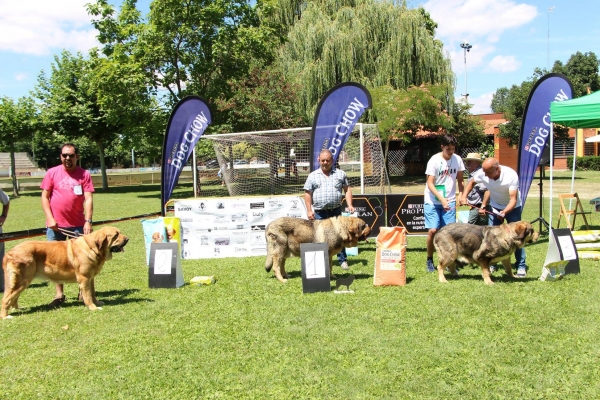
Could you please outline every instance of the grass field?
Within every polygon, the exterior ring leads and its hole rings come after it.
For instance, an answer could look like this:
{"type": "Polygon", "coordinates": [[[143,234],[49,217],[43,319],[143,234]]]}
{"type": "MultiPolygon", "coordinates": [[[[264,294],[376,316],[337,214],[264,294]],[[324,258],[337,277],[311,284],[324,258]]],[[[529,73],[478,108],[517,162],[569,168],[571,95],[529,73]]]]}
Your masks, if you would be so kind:
{"type": "MultiPolygon", "coordinates": [[[[43,306],[54,297],[54,285],[36,282],[20,296],[21,311],[13,311],[14,319],[0,321],[0,398],[189,399],[302,399],[306,398],[389,399],[533,399],[600,398],[600,349],[598,345],[600,278],[598,261],[581,260],[581,273],[556,282],[537,281],[547,252],[547,235],[526,248],[530,274],[522,280],[511,280],[496,271],[493,286],[484,285],[478,269],[468,267],[446,285],[438,283],[435,274],[425,273],[425,237],[409,237],[407,256],[408,284],[404,287],[374,287],[372,278],[375,252],[374,243],[362,244],[359,255],[350,259],[351,273],[355,275],[354,294],[336,295],[332,293],[302,294],[299,259],[290,259],[287,269],[292,277],[285,285],[264,271],[264,257],[211,260],[183,260],[184,281],[198,275],[216,275],[217,283],[210,286],[186,285],[178,289],[149,289],[141,225],[139,219],[114,224],[131,238],[125,253],[116,254],[97,279],[98,297],[107,303],[102,311],[90,312],[77,299],[77,286],[66,284],[67,303],[60,309],[48,310],[43,306]]],[[[159,185],[149,185],[96,192],[94,219],[100,221],[159,211],[159,185]]],[[[44,220],[38,192],[28,192],[12,202],[4,232],[41,228],[44,220]]],[[[579,173],[574,189],[581,192],[585,209],[600,181],[595,173],[579,173]]],[[[408,179],[395,181],[395,193],[422,192],[424,180],[408,179]]],[[[538,200],[535,181],[523,215],[527,221],[538,217],[538,200]]],[[[555,182],[560,192],[569,192],[570,173],[561,173],[555,182]]],[[[174,196],[182,198],[192,195],[189,185],[178,189],[174,196]]],[[[592,214],[590,223],[598,230],[598,214],[592,214]]],[[[558,215],[558,200],[554,200],[554,222],[558,215]]],[[[8,250],[18,242],[7,242],[8,250]]],[[[335,267],[338,276],[347,275],[335,267]]]]}

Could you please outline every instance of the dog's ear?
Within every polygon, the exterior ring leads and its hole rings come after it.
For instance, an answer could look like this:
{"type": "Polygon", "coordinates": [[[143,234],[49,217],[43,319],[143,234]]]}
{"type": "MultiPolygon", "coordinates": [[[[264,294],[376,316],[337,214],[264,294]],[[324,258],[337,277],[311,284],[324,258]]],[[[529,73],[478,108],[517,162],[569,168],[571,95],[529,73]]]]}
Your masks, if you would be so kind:
{"type": "Polygon", "coordinates": [[[523,239],[524,239],[527,234],[528,228],[527,223],[522,221],[520,221],[515,224],[515,234],[516,232],[518,238],[523,239]]]}

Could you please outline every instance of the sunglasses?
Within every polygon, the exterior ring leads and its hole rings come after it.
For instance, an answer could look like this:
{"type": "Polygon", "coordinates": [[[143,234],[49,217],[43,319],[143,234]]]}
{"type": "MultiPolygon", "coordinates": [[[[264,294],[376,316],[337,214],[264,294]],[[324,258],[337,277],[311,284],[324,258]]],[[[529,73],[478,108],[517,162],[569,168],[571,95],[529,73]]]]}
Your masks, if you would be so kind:
{"type": "Polygon", "coordinates": [[[67,158],[75,158],[76,156],[76,154],[63,154],[65,153],[61,154],[62,157],[66,159],[67,158]]]}

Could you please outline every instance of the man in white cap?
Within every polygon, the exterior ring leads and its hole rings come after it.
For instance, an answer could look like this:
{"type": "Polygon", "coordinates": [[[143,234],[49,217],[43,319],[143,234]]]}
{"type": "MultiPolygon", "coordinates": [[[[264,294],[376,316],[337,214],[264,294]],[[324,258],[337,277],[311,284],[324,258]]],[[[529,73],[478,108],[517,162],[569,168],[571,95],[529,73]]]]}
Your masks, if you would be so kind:
{"type": "MultiPolygon", "coordinates": [[[[482,184],[478,182],[467,195],[468,205],[471,207],[469,212],[468,223],[482,226],[489,225],[488,216],[484,213],[480,213],[479,210],[482,206],[482,202],[487,188],[482,184]]],[[[469,181],[473,180],[477,174],[484,175],[484,173],[481,166],[483,161],[479,153],[468,153],[466,157],[463,158],[465,166],[469,172],[469,181]]],[[[489,212],[489,206],[483,208],[489,212]]]]}

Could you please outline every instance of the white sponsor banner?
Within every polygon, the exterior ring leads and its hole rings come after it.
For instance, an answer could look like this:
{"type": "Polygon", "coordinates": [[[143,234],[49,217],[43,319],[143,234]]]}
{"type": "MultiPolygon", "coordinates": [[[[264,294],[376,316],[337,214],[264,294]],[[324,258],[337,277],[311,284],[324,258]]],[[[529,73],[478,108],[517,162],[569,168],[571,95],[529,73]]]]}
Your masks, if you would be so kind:
{"type": "Polygon", "coordinates": [[[292,217],[308,219],[303,196],[274,196],[255,198],[216,198],[194,199],[176,201],[174,205],[175,215],[181,222],[182,258],[187,259],[242,257],[266,255],[266,247],[265,232],[267,224],[280,217],[292,217]]]}

